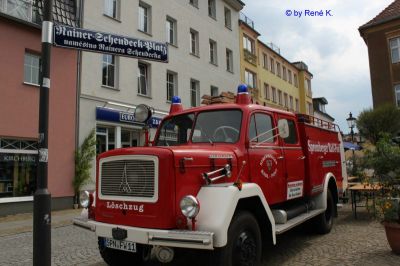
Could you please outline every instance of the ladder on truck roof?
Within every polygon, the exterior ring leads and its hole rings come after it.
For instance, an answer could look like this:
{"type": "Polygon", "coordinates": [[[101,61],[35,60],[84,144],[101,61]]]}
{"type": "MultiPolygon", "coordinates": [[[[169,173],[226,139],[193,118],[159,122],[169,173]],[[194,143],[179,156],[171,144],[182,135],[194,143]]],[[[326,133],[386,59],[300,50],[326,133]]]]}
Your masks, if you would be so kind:
{"type": "Polygon", "coordinates": [[[307,124],[324,129],[340,132],[340,129],[338,125],[334,123],[309,115],[303,114],[296,114],[297,120],[299,123],[303,123],[307,124]]]}

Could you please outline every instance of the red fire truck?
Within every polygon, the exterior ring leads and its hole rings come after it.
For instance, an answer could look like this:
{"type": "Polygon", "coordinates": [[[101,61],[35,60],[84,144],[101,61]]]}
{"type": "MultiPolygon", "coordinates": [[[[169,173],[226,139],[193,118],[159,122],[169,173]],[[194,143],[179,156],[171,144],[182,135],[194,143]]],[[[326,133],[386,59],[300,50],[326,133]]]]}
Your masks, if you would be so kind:
{"type": "MultiPolygon", "coordinates": [[[[83,205],[88,207],[89,222],[98,237],[99,249],[104,260],[111,265],[137,265],[152,256],[164,263],[172,262],[176,249],[210,250],[210,265],[256,265],[260,262],[263,239],[276,244],[276,236],[306,221],[313,223],[316,231],[323,234],[330,232],[337,212],[337,204],[347,177],[341,136],[336,125],[309,116],[274,109],[253,103],[245,85],[240,85],[235,103],[210,105],[183,110],[180,99],[174,96],[169,115],[164,118],[152,143],[146,147],[116,149],[102,154],[97,159],[96,192],[81,198],[83,205]]],[[[141,105],[135,118],[146,120],[150,112],[141,105]]]]}

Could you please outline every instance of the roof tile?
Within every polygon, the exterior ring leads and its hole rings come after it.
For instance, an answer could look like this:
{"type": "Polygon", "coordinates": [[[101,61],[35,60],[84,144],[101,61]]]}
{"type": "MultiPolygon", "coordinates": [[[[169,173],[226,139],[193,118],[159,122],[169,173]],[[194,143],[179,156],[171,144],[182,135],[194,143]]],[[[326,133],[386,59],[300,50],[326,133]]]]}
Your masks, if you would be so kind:
{"type": "Polygon", "coordinates": [[[400,0],[396,0],[392,3],[374,18],[367,23],[360,27],[360,29],[365,28],[378,24],[383,23],[389,20],[394,19],[398,17],[400,18],[400,0]]]}

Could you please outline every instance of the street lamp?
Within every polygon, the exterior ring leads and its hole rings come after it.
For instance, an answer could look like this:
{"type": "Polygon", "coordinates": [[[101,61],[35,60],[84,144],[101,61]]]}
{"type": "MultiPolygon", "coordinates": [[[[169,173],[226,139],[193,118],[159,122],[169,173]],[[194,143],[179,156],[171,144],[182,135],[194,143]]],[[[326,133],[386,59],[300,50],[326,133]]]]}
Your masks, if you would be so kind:
{"type": "MultiPolygon", "coordinates": [[[[350,129],[351,139],[352,143],[354,143],[354,133],[353,129],[355,126],[356,122],[356,118],[353,117],[351,112],[350,111],[349,116],[346,120],[350,129]]],[[[355,176],[357,172],[355,156],[355,147],[351,148],[352,152],[352,175],[355,176]]]]}
{"type": "Polygon", "coordinates": [[[353,117],[351,111],[349,115],[349,116],[346,120],[350,129],[351,139],[353,143],[354,141],[354,133],[353,129],[355,126],[356,122],[356,118],[353,117]]]}

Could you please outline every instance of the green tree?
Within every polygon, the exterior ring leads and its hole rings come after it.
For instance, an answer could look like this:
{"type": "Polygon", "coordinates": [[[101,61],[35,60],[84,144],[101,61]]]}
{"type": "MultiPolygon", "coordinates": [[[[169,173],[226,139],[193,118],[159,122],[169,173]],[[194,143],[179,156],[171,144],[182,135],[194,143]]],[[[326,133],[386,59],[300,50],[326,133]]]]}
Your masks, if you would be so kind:
{"type": "Polygon", "coordinates": [[[358,118],[357,123],[357,127],[364,137],[371,141],[371,143],[375,145],[379,140],[382,133],[386,133],[391,137],[393,137],[400,132],[400,109],[392,105],[384,105],[374,109],[368,109],[361,112],[358,118]]]}
{"type": "Polygon", "coordinates": [[[75,151],[75,175],[72,183],[75,195],[75,203],[78,203],[79,197],[79,193],[83,185],[87,184],[90,179],[90,171],[93,159],[96,154],[96,145],[95,130],[93,129],[85,139],[81,146],[75,151]]]}
{"type": "Polygon", "coordinates": [[[367,169],[373,169],[376,177],[378,177],[379,182],[382,187],[382,194],[379,195],[377,203],[379,208],[382,212],[386,221],[395,221],[400,223],[400,211],[399,204],[393,199],[398,199],[400,196],[400,147],[392,142],[388,134],[382,134],[380,139],[372,150],[367,151],[363,159],[363,166],[367,169]]]}

